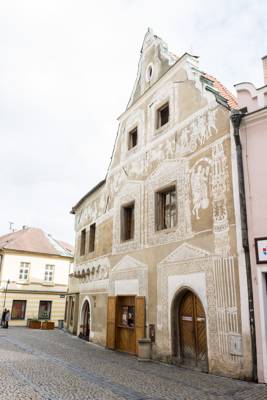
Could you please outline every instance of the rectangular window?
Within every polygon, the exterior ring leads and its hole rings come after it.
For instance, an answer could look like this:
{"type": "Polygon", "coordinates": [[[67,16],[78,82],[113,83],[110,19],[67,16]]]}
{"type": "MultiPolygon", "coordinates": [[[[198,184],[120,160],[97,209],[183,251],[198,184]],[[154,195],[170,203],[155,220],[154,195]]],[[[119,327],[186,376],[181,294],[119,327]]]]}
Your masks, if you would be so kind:
{"type": "Polygon", "coordinates": [[[89,245],[89,252],[93,252],[95,249],[95,239],[96,229],[96,225],[95,223],[91,225],[90,228],[89,245]]]}
{"type": "Polygon", "coordinates": [[[19,280],[28,281],[29,277],[30,263],[25,262],[21,262],[20,265],[19,276],[19,280]]]}
{"type": "Polygon", "coordinates": [[[169,119],[169,103],[167,103],[165,104],[157,110],[157,129],[168,123],[169,119]]]}
{"type": "Polygon", "coordinates": [[[138,135],[137,137],[138,132],[137,127],[135,128],[129,132],[128,141],[128,150],[129,150],[136,146],[137,144],[137,139],[138,135]]]}
{"type": "Polygon", "coordinates": [[[26,304],[26,300],[13,300],[12,306],[11,317],[12,320],[24,320],[25,318],[26,304]]]}
{"type": "Polygon", "coordinates": [[[70,325],[73,325],[74,317],[74,309],[75,303],[73,297],[71,297],[70,310],[70,325]]]}
{"type": "Polygon", "coordinates": [[[134,238],[134,202],[131,203],[122,207],[121,212],[121,240],[123,241],[130,240],[134,238]]]}
{"type": "Polygon", "coordinates": [[[174,186],[163,191],[156,193],[156,230],[161,230],[165,229],[172,228],[176,226],[177,220],[176,193],[176,189],[174,186]]]}
{"type": "Polygon", "coordinates": [[[49,320],[51,315],[52,301],[40,301],[39,306],[39,307],[38,319],[45,320],[43,319],[49,320]]]}
{"type": "Polygon", "coordinates": [[[45,267],[45,274],[44,278],[45,282],[53,282],[54,278],[54,270],[55,266],[53,265],[48,265],[48,263],[45,267]]]}
{"type": "Polygon", "coordinates": [[[86,229],[83,229],[81,232],[81,236],[80,251],[80,256],[84,255],[85,254],[86,238],[86,229]]]}

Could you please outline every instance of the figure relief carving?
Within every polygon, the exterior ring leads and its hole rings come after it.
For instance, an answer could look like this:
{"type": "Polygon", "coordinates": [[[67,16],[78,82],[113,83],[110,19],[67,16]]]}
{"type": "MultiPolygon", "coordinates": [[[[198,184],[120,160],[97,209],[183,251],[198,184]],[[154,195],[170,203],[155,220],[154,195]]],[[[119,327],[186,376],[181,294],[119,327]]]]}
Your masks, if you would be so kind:
{"type": "Polygon", "coordinates": [[[202,146],[211,138],[213,134],[217,133],[216,123],[215,125],[216,110],[210,110],[202,115],[197,116],[192,122],[182,129],[180,136],[177,141],[177,145],[176,150],[178,154],[184,155],[195,151],[202,146]]]}
{"type": "Polygon", "coordinates": [[[192,214],[197,218],[195,219],[200,219],[199,213],[200,209],[207,209],[209,205],[208,187],[209,179],[210,166],[207,166],[199,164],[193,168],[191,175],[191,181],[192,199],[193,205],[192,214]]]}

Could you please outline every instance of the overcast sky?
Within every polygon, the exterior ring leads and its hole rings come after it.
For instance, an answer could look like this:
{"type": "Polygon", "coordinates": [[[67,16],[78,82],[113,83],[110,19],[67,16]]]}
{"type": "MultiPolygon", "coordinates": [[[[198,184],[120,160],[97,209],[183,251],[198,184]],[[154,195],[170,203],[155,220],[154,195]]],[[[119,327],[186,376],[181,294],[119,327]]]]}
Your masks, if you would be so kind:
{"type": "Polygon", "coordinates": [[[259,86],[263,85],[261,57],[267,53],[267,2],[260,0],[249,1],[179,0],[108,0],[104,1],[72,0],[8,0],[0,0],[0,188],[0,234],[8,233],[8,221],[14,222],[17,229],[24,225],[42,228],[57,238],[74,243],[74,217],[69,214],[70,209],[91,187],[104,178],[110,159],[117,128],[117,117],[125,110],[135,79],[142,41],[149,26],[168,43],[170,50],[180,56],[187,51],[200,56],[200,68],[218,78],[233,91],[233,84],[243,81],[251,81],[259,86]]]}

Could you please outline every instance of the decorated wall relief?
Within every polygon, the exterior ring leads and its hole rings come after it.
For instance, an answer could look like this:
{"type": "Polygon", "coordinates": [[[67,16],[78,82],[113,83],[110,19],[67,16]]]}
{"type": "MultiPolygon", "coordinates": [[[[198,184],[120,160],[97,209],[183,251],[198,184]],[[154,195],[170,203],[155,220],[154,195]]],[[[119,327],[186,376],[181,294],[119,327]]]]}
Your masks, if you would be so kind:
{"type": "Polygon", "coordinates": [[[215,136],[217,132],[216,121],[216,117],[217,109],[212,109],[214,110],[209,110],[202,114],[197,115],[196,117],[177,134],[177,140],[176,151],[178,155],[183,156],[187,155],[195,151],[207,143],[211,138],[215,136]]]}

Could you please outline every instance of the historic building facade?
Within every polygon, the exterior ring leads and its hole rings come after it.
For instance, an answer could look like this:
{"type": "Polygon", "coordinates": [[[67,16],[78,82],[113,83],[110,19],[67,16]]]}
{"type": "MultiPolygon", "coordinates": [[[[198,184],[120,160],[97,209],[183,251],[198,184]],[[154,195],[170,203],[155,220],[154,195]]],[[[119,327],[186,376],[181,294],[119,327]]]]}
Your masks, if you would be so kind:
{"type": "Polygon", "coordinates": [[[145,335],[152,338],[152,358],[197,367],[207,371],[240,378],[250,378],[252,373],[251,348],[246,271],[241,236],[236,158],[230,123],[230,109],[236,106],[235,99],[216,79],[201,71],[198,66],[198,58],[186,53],[179,58],[169,52],[166,44],[149,30],[143,42],[136,81],[126,111],[120,116],[118,132],[109,169],[106,178],[80,200],[73,209],[75,216],[76,244],[74,273],[70,278],[70,295],[66,317],[66,327],[83,337],[110,348],[136,353],[137,340],[145,335]]]}
{"type": "Polygon", "coordinates": [[[240,124],[238,134],[242,149],[242,155],[244,175],[247,216],[248,233],[250,256],[256,329],[257,359],[258,381],[267,383],[267,213],[266,209],[267,195],[267,191],[264,182],[267,175],[267,167],[265,151],[267,144],[267,55],[263,59],[264,85],[258,89],[251,83],[246,82],[235,85],[237,93],[238,106],[240,110],[238,124],[240,124]]]}
{"type": "Polygon", "coordinates": [[[28,319],[48,320],[53,321],[57,327],[59,321],[64,321],[65,303],[68,286],[68,278],[73,266],[73,250],[72,246],[57,240],[39,228],[25,227],[23,229],[9,233],[0,237],[0,294],[1,314],[5,307],[10,310],[11,315],[10,326],[26,326],[28,319]]]}

